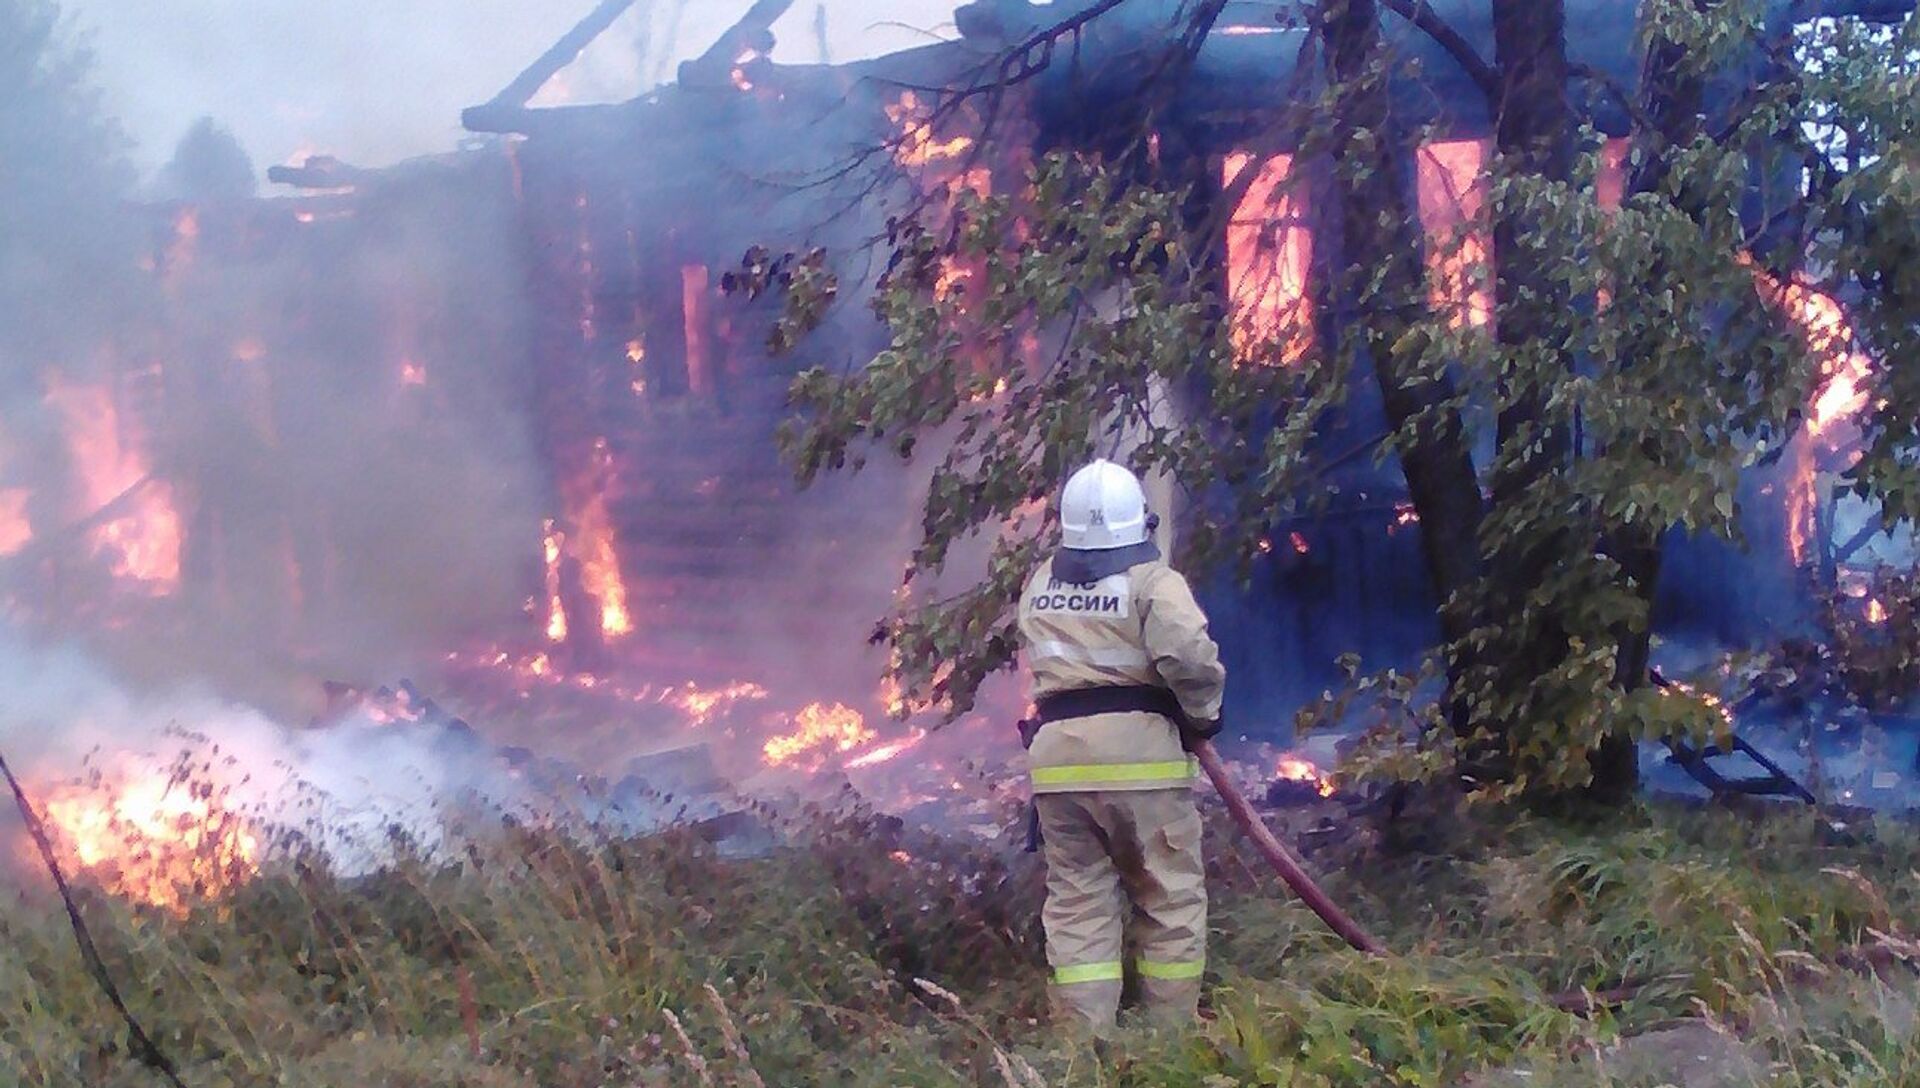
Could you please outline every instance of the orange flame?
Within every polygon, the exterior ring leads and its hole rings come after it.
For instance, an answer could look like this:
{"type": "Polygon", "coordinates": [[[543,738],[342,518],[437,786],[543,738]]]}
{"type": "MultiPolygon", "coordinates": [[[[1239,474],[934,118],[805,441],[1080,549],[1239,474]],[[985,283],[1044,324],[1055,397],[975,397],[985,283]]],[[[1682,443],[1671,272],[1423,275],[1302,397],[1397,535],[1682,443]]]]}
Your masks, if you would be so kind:
{"type": "Polygon", "coordinates": [[[167,595],[177,588],[180,572],[181,522],[172,502],[171,487],[162,480],[148,479],[153,470],[144,452],[125,442],[113,398],[104,387],[66,385],[55,378],[46,397],[65,419],[69,450],[76,469],[87,514],[95,513],[122,499],[125,512],[93,529],[94,554],[110,557],[115,576],[146,584],[153,593],[167,595]],[[144,481],[137,493],[128,493],[144,481]]]}
{"type": "Polygon", "coordinates": [[[816,702],[803,708],[793,717],[796,728],[793,732],[770,739],[763,746],[764,759],[770,766],[790,766],[796,764],[802,756],[830,751],[848,752],[874,740],[876,736],[859,712],[842,704],[825,705],[816,702]]]}
{"type": "MultiPolygon", "coordinates": [[[[1307,285],[1314,241],[1312,229],[1302,225],[1307,208],[1305,194],[1286,190],[1292,157],[1279,154],[1262,162],[1227,228],[1229,332],[1236,356],[1243,362],[1252,359],[1262,345],[1278,342],[1280,362],[1293,363],[1305,356],[1312,343],[1312,307],[1307,285]]],[[[1249,152],[1235,152],[1225,157],[1222,183],[1229,185],[1255,161],[1249,152]]]]}
{"type": "Polygon", "coordinates": [[[936,161],[959,157],[973,146],[973,138],[965,136],[956,136],[946,140],[936,140],[925,110],[912,90],[905,90],[896,101],[883,107],[888,119],[902,130],[894,153],[896,161],[903,167],[924,167],[936,161]]]}
{"type": "Polygon", "coordinates": [[[743,701],[767,699],[769,692],[762,686],[747,682],[737,682],[714,689],[704,689],[690,683],[668,692],[662,700],[686,712],[693,726],[705,725],[716,715],[743,701]]]}
{"type": "Polygon", "coordinates": [[[890,762],[902,754],[918,745],[927,735],[923,730],[915,730],[910,736],[881,746],[850,761],[845,765],[849,769],[862,769],[890,762]]]}
{"type": "Polygon", "coordinates": [[[260,844],[255,832],[202,788],[175,782],[166,776],[148,776],[129,783],[68,789],[55,794],[44,807],[50,836],[65,865],[92,874],[116,894],[178,912],[194,898],[217,897],[240,885],[256,871],[260,844]]]}
{"type": "Polygon", "coordinates": [[[739,91],[748,92],[754,90],[754,85],[746,73],[745,66],[763,57],[763,53],[757,49],[747,48],[736,57],[730,73],[731,82],[739,91]]]}
{"type": "Polygon", "coordinates": [[[1887,618],[1887,611],[1879,599],[1875,598],[1868,600],[1866,608],[1866,618],[1869,623],[1876,625],[1883,624],[1887,618]]]}
{"type": "Polygon", "coordinates": [[[544,527],[545,586],[548,606],[547,611],[546,634],[549,641],[556,643],[564,642],[568,636],[568,620],[560,595],[560,566],[562,538],[555,526],[553,519],[545,519],[544,527]]]}
{"type": "Polygon", "coordinates": [[[615,532],[607,504],[607,491],[612,478],[613,458],[605,438],[595,438],[593,446],[593,467],[587,478],[575,483],[571,505],[574,533],[564,541],[579,564],[584,589],[599,605],[600,630],[610,639],[630,634],[635,628],[627,603],[627,591],[620,568],[615,532]]]}
{"type": "Polygon", "coordinates": [[[1312,784],[1320,797],[1331,797],[1336,793],[1336,787],[1332,780],[1310,761],[1295,755],[1284,755],[1278,759],[1275,773],[1278,778],[1286,781],[1312,784]]]}
{"type": "Polygon", "coordinates": [[[1805,429],[1806,440],[1794,452],[1791,462],[1793,474],[1786,497],[1789,551],[1796,566],[1807,561],[1809,543],[1817,529],[1818,486],[1813,442],[1823,440],[1828,449],[1838,449],[1841,427],[1867,403],[1870,366],[1867,356],[1855,349],[1853,332],[1842,305],[1830,296],[1798,281],[1783,283],[1756,265],[1748,254],[1740,254],[1741,263],[1751,268],[1763,298],[1785,311],[1806,337],[1809,348],[1819,359],[1821,384],[1812,397],[1805,429]]]}
{"type": "Polygon", "coordinates": [[[1428,254],[1431,304],[1436,312],[1446,315],[1451,326],[1483,328],[1492,323],[1494,305],[1491,285],[1485,272],[1492,246],[1484,230],[1472,227],[1482,211],[1485,194],[1482,184],[1490,145],[1485,139],[1435,142],[1422,147],[1417,157],[1418,214],[1429,239],[1428,254]]]}

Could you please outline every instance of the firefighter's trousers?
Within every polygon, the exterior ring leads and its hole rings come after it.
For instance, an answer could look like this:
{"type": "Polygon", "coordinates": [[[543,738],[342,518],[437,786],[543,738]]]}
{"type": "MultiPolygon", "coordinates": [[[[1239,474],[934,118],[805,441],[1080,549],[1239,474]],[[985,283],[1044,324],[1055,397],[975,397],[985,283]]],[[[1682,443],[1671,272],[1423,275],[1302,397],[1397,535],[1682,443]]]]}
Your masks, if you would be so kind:
{"type": "Polygon", "coordinates": [[[1207,900],[1201,844],[1201,822],[1190,788],[1125,791],[1043,793],[1036,796],[1048,873],[1043,921],[1052,976],[1051,998],[1057,1021],[1076,1016],[1099,1035],[1113,1028],[1121,1000],[1125,969],[1123,946],[1130,914],[1138,958],[1136,965],[1143,1011],[1158,1021],[1180,1023],[1195,1017],[1205,963],[1207,900]]]}

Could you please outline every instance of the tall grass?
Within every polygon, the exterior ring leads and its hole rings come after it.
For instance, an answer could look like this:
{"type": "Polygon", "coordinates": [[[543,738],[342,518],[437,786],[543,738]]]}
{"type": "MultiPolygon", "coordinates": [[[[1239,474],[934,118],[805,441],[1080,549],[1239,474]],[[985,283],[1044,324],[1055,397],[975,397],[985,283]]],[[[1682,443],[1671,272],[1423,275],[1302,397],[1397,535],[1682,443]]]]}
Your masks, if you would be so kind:
{"type": "MultiPolygon", "coordinates": [[[[1214,903],[1207,1023],[1178,1036],[1133,1029],[1098,1053],[1054,1032],[1046,1020],[1038,862],[1007,845],[943,840],[866,811],[778,816],[783,844],[763,858],[728,858],[692,827],[642,837],[493,820],[425,848],[396,831],[379,870],[349,877],[295,844],[233,896],[180,915],[134,907],[96,889],[82,893],[105,957],[133,1007],[191,1085],[614,1088],[642,1085],[1078,1085],[1459,1085],[1500,1067],[1526,1067],[1530,1084],[1610,1084],[1604,1049],[1618,1037],[1687,1017],[1738,1038],[1780,1085],[1920,1083],[1910,962],[1920,928],[1915,837],[1891,826],[1844,846],[1815,817],[1788,810],[1755,822],[1723,812],[1646,807],[1596,828],[1498,814],[1357,833],[1311,859],[1332,892],[1397,952],[1376,962],[1346,950],[1268,876],[1215,812],[1208,843],[1214,903]],[[1553,992],[1639,981],[1631,999],[1578,1016],[1552,1006],[1553,992]]],[[[129,1057],[122,1029],[89,981],[53,901],[26,893],[0,909],[0,1083],[59,1086],[158,1084],[129,1057]]]]}

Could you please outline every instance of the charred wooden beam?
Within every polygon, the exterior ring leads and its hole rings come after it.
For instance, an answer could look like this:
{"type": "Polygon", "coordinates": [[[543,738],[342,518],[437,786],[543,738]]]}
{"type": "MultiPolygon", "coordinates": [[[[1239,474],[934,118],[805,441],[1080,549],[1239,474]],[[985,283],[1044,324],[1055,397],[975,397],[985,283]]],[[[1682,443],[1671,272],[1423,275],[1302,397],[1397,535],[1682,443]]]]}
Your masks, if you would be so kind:
{"type": "MultiPolygon", "coordinates": [[[[1736,734],[1732,734],[1732,751],[1746,755],[1768,773],[1765,777],[1727,778],[1707,762],[1711,757],[1729,754],[1713,744],[1700,749],[1677,737],[1666,738],[1665,742],[1675,762],[1700,784],[1716,795],[1733,794],[1752,796],[1791,796],[1809,805],[1817,805],[1818,801],[1814,794],[1775,762],[1736,734]]],[[[1676,686],[1657,669],[1649,669],[1649,679],[1655,686],[1665,690],[1676,686]]]]}
{"type": "Polygon", "coordinates": [[[550,79],[574,59],[634,5],[637,0],[603,0],[598,6],[489,102],[463,111],[462,122],[468,130],[478,132],[515,132],[527,110],[527,104],[550,79]]]}
{"type": "Polygon", "coordinates": [[[309,156],[301,166],[272,166],[266,171],[270,182],[307,189],[341,189],[355,187],[372,176],[373,172],[347,164],[331,156],[309,156]]]}
{"type": "Polygon", "coordinates": [[[746,55],[762,58],[772,50],[775,41],[771,26],[791,8],[793,0],[757,0],[747,13],[700,56],[680,64],[677,75],[679,85],[688,88],[732,88],[732,73],[746,55]]]}

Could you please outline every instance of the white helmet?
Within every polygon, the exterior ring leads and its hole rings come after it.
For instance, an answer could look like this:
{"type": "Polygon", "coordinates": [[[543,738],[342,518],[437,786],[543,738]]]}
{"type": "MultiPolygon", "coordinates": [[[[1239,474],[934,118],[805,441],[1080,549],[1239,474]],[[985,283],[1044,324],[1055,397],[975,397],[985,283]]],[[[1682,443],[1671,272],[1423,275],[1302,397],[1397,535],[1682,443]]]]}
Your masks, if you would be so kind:
{"type": "Polygon", "coordinates": [[[1100,458],[1078,471],[1065,484],[1061,503],[1062,543],[1067,548],[1085,550],[1110,550],[1142,543],[1148,538],[1148,519],[1143,489],[1135,475],[1120,465],[1100,458]]]}

